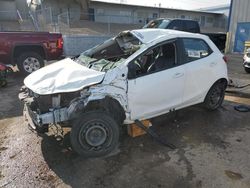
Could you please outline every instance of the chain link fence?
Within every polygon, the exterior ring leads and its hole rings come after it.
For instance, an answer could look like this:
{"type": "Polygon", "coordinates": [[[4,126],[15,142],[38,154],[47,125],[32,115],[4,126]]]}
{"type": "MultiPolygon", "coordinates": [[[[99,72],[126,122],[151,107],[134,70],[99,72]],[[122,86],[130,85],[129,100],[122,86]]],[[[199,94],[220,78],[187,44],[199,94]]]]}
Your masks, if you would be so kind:
{"type": "Polygon", "coordinates": [[[51,8],[46,8],[41,10],[25,12],[13,11],[0,11],[0,31],[41,31],[60,32],[68,35],[72,34],[95,35],[114,35],[124,30],[136,29],[141,28],[144,24],[144,22],[138,22],[138,18],[135,18],[130,16],[108,15],[96,15],[87,13],[73,12],[65,12],[58,15],[54,15],[51,8]]]}
{"type": "Polygon", "coordinates": [[[57,31],[57,23],[52,21],[52,12],[51,8],[45,8],[45,9],[34,11],[25,12],[15,11],[0,11],[0,31],[57,31]]]}
{"type": "Polygon", "coordinates": [[[87,13],[67,12],[58,15],[58,31],[64,34],[74,34],[95,35],[109,35],[111,36],[116,34],[122,31],[127,30],[134,29],[138,29],[142,27],[144,23],[141,23],[134,21],[139,19],[135,18],[134,18],[130,16],[108,15],[97,16],[97,15],[87,13]]]}

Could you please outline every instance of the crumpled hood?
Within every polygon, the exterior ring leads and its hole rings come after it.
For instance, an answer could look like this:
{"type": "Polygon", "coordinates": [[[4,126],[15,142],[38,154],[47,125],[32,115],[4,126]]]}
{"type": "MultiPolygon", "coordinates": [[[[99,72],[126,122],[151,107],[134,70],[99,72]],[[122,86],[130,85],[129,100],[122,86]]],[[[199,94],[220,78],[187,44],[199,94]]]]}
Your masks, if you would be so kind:
{"type": "Polygon", "coordinates": [[[67,59],[62,60],[40,69],[31,74],[25,78],[24,82],[25,86],[32,90],[34,92],[40,95],[54,94],[56,93],[71,92],[78,91],[88,86],[99,83],[103,80],[105,73],[96,71],[88,68],[75,62],[69,58],[65,58],[67,59]]]}

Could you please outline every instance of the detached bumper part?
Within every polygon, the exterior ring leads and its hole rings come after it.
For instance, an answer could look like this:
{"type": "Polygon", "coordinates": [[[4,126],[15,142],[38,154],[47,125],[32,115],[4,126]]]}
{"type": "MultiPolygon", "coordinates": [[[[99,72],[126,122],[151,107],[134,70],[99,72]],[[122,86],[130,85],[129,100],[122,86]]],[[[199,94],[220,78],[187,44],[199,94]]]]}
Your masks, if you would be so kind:
{"type": "Polygon", "coordinates": [[[60,122],[67,121],[68,119],[68,113],[67,108],[52,109],[51,111],[43,114],[38,114],[30,109],[29,105],[27,104],[25,104],[24,109],[24,115],[25,119],[28,123],[33,129],[36,129],[37,126],[41,127],[44,125],[60,123],[60,122]]]}

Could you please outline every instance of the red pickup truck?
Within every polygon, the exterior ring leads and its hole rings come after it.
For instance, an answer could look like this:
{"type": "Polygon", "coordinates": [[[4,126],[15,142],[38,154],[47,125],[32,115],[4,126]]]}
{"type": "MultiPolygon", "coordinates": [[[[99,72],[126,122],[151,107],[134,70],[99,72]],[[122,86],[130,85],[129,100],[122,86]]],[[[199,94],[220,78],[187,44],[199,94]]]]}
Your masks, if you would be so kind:
{"type": "Polygon", "coordinates": [[[62,35],[57,33],[41,32],[0,32],[0,63],[17,65],[19,70],[23,73],[27,75],[40,68],[44,66],[44,60],[54,60],[58,59],[62,56],[63,50],[63,40],[62,35]]]}

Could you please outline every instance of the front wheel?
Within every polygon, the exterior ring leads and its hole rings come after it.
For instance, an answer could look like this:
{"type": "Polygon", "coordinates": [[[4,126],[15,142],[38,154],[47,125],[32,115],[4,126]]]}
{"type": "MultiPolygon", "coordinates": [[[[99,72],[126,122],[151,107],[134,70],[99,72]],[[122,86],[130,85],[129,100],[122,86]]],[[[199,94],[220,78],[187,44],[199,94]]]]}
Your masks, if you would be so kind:
{"type": "Polygon", "coordinates": [[[246,73],[250,73],[250,68],[244,67],[246,72],[246,73]]]}
{"type": "Polygon", "coordinates": [[[26,53],[22,53],[17,59],[17,61],[18,69],[25,75],[27,75],[39,69],[44,66],[44,61],[43,59],[38,53],[34,52],[24,52],[26,53]]]}
{"type": "Polygon", "coordinates": [[[72,148],[80,155],[84,157],[98,157],[106,155],[110,153],[117,147],[119,140],[119,127],[115,120],[108,114],[104,112],[98,111],[88,112],[84,113],[78,118],[74,121],[70,135],[72,148]]]}
{"type": "Polygon", "coordinates": [[[204,103],[205,107],[209,110],[215,110],[219,108],[221,106],[224,99],[225,94],[226,84],[223,82],[217,82],[212,86],[207,94],[206,99],[205,97],[204,103]]]}

